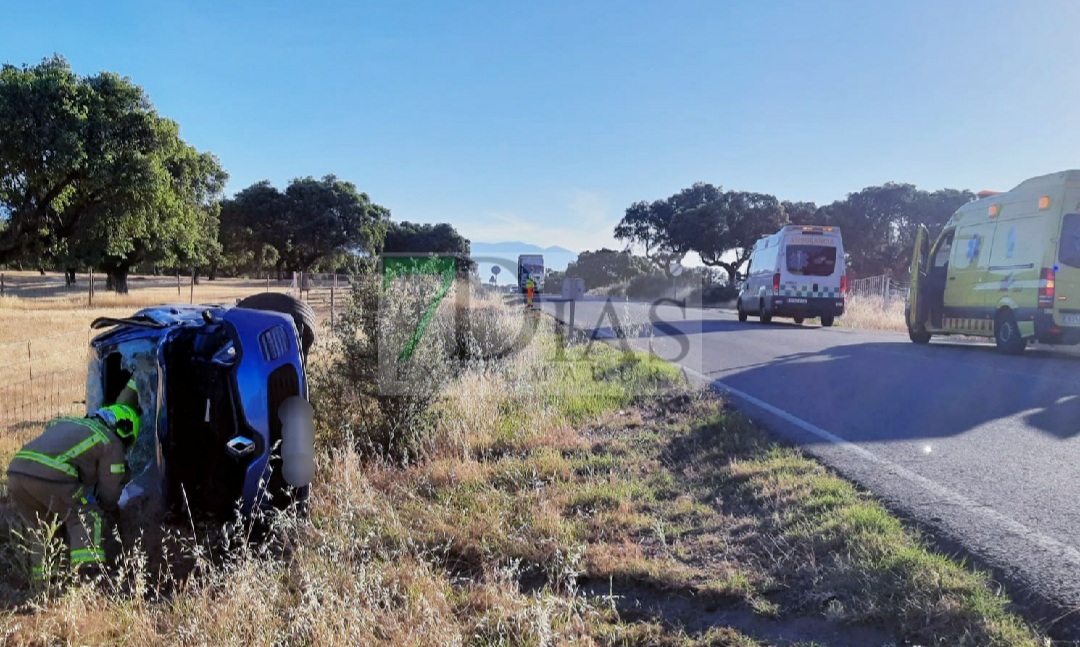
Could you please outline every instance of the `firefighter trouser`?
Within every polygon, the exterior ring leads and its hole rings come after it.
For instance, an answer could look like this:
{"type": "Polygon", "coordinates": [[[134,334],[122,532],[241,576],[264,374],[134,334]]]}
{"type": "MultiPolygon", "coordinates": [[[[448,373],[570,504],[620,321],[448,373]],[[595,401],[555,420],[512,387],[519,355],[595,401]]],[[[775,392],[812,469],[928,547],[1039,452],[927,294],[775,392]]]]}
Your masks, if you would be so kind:
{"type": "MultiPolygon", "coordinates": [[[[78,483],[52,482],[23,475],[8,473],[9,497],[27,524],[51,523],[54,519],[64,526],[70,554],[71,567],[76,570],[88,565],[99,565],[106,560],[102,545],[103,519],[100,507],[88,500],[87,489],[78,483]]],[[[32,578],[41,579],[44,573],[45,546],[35,544],[32,549],[32,578]]]]}

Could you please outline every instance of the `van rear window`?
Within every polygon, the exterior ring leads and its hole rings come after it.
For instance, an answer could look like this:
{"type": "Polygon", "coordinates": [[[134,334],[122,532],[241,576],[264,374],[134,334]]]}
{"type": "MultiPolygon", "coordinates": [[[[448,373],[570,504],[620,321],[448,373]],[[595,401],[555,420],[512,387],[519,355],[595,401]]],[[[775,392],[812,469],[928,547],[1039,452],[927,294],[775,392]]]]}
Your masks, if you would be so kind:
{"type": "Polygon", "coordinates": [[[814,276],[831,276],[835,269],[837,248],[833,246],[805,245],[789,245],[786,249],[786,260],[788,272],[795,275],[814,276]]]}
{"type": "Polygon", "coordinates": [[[1066,214],[1063,219],[1059,247],[1059,263],[1075,267],[1080,267],[1080,214],[1066,214]]]}

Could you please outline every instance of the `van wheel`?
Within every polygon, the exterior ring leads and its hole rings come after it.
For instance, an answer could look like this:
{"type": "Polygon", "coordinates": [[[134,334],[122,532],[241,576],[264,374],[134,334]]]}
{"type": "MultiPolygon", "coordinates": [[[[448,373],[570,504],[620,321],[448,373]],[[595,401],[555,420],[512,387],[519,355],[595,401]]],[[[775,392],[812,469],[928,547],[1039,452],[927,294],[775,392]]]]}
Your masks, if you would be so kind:
{"type": "Polygon", "coordinates": [[[931,334],[923,327],[921,326],[917,329],[913,329],[908,326],[909,338],[913,343],[920,344],[925,344],[929,342],[931,338],[931,334]]]}
{"type": "Polygon", "coordinates": [[[772,319],[772,315],[766,313],[763,300],[759,304],[759,308],[758,312],[760,321],[760,323],[765,324],[770,324],[772,319]]]}
{"type": "Polygon", "coordinates": [[[794,323],[797,325],[802,325],[804,321],[804,318],[800,317],[796,317],[798,318],[794,318],[794,323]]]}
{"type": "Polygon", "coordinates": [[[737,307],[738,321],[742,322],[746,322],[748,318],[748,314],[744,311],[742,307],[741,300],[737,301],[737,307]]]}
{"type": "Polygon", "coordinates": [[[995,340],[998,350],[1007,354],[1017,354],[1022,352],[1025,348],[1027,344],[1026,340],[1021,336],[1014,316],[1010,311],[1005,310],[998,315],[995,325],[995,340]]]}
{"type": "Polygon", "coordinates": [[[834,316],[830,315],[820,317],[822,327],[829,327],[833,326],[834,322],[834,316]]]}

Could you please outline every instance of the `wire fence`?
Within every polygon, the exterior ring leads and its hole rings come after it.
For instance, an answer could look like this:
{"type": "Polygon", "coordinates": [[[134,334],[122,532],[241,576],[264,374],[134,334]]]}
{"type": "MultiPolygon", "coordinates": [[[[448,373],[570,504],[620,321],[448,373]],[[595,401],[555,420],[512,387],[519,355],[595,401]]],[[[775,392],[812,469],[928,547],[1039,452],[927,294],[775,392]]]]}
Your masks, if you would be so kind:
{"type": "MultiPolygon", "coordinates": [[[[310,304],[324,330],[332,330],[349,297],[350,283],[347,275],[293,273],[281,281],[272,276],[256,278],[209,281],[204,277],[197,285],[188,277],[181,277],[178,288],[177,277],[131,277],[128,299],[104,302],[104,278],[95,274],[92,279],[98,302],[92,302],[91,275],[77,275],[74,286],[67,285],[63,274],[21,278],[13,283],[7,275],[4,282],[4,297],[21,299],[47,299],[82,294],[96,307],[107,306],[127,307],[133,311],[154,303],[206,303],[233,304],[244,297],[267,291],[284,292],[310,304]]],[[[0,344],[0,434],[31,426],[40,426],[57,415],[82,415],[85,411],[85,397],[89,343],[97,332],[88,329],[0,344]]]]}
{"type": "Polygon", "coordinates": [[[16,343],[0,344],[0,430],[7,430],[45,421],[55,416],[81,414],[85,409],[86,361],[91,333],[88,329],[74,332],[37,338],[16,343]]]}
{"type": "MultiPolygon", "coordinates": [[[[228,302],[256,291],[290,291],[297,280],[292,272],[280,278],[271,273],[248,277],[213,280],[193,273],[175,273],[155,275],[132,275],[127,278],[128,295],[177,303],[228,302]]],[[[107,277],[99,272],[78,273],[70,275],[58,272],[0,272],[0,298],[29,299],[56,299],[83,303],[89,307],[113,303],[118,296],[109,289],[107,277]]]]}
{"type": "Polygon", "coordinates": [[[848,294],[852,296],[869,297],[881,297],[887,308],[889,302],[895,299],[906,300],[909,291],[907,283],[897,281],[886,275],[882,275],[852,280],[848,286],[848,294]]]}

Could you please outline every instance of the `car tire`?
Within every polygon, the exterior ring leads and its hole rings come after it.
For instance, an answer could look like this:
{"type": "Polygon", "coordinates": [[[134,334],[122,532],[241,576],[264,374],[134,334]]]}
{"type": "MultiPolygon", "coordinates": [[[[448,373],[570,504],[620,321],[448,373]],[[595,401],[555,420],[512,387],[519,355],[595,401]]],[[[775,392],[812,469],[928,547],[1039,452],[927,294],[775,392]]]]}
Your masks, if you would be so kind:
{"type": "Polygon", "coordinates": [[[998,350],[1006,354],[1019,354],[1026,348],[1027,342],[1020,334],[1015,318],[1011,311],[1007,310],[1003,310],[998,316],[995,323],[995,340],[998,350]]]}
{"type": "Polygon", "coordinates": [[[737,300],[737,309],[738,321],[742,322],[746,322],[748,318],[748,314],[744,311],[742,307],[741,300],[737,300]]]}
{"type": "Polygon", "coordinates": [[[820,318],[822,327],[832,327],[835,321],[834,315],[827,315],[820,318]]]}
{"type": "Polygon", "coordinates": [[[310,305],[284,293],[264,292],[247,297],[237,302],[237,307],[258,310],[276,312],[292,316],[300,337],[302,354],[306,357],[309,350],[316,340],[316,330],[317,318],[310,305]]]}
{"type": "Polygon", "coordinates": [[[760,323],[765,324],[770,324],[772,320],[772,315],[766,312],[763,300],[759,304],[759,311],[758,311],[760,323]]]}
{"type": "Polygon", "coordinates": [[[909,338],[913,343],[920,344],[925,344],[929,342],[931,338],[931,334],[925,328],[921,326],[917,329],[914,329],[908,326],[909,338]]]}
{"type": "Polygon", "coordinates": [[[795,318],[794,319],[794,323],[797,325],[801,325],[805,322],[803,317],[797,317],[795,318]]]}

